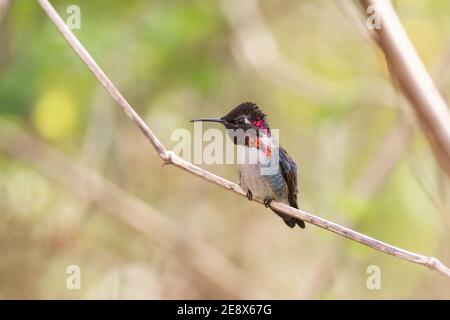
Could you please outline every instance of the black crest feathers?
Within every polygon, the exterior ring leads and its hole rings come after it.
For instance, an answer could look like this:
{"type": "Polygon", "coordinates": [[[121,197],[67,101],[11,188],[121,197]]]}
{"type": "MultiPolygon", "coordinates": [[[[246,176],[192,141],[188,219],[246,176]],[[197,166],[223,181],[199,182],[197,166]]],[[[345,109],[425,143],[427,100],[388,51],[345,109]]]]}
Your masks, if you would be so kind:
{"type": "Polygon", "coordinates": [[[264,120],[266,119],[266,115],[261,111],[256,103],[250,102],[244,102],[237,106],[233,109],[226,115],[221,119],[228,120],[232,120],[237,118],[243,115],[246,115],[249,119],[260,120],[264,120]]]}

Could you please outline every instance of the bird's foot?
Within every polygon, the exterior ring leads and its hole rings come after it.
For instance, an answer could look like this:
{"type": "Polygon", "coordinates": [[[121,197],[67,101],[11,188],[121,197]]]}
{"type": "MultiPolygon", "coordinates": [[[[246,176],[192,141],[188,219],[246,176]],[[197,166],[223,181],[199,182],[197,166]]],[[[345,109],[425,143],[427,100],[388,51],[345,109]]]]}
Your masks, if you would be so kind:
{"type": "Polygon", "coordinates": [[[252,201],[253,200],[253,196],[251,191],[249,189],[247,192],[247,195],[246,195],[248,199],[248,200],[252,201]]]}
{"type": "Polygon", "coordinates": [[[273,199],[265,199],[263,202],[263,203],[267,209],[269,207],[273,199]]]}

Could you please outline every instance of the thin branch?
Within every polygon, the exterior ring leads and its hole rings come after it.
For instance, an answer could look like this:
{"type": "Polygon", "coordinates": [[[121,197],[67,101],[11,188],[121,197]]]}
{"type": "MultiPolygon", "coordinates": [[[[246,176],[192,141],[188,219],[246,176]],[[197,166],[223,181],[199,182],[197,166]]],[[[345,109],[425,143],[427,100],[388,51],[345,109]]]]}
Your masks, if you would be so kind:
{"type": "Polygon", "coordinates": [[[164,158],[166,150],[157,137],[145,123],[142,119],[129,104],[127,101],[117,89],[107,76],[67,26],[51,4],[47,1],[36,0],[41,6],[58,28],[66,40],[73,49],[91,71],[106,89],[113,98],[122,108],[128,116],[140,129],[152,144],[160,156],[164,158]]]}
{"type": "MultiPolygon", "coordinates": [[[[67,26],[50,3],[46,0],[36,0],[42,7],[52,21],[70,45],[114,99],[137,125],[150,141],[162,159],[168,164],[172,164],[190,173],[243,196],[247,196],[238,185],[194,165],[180,158],[170,151],[167,151],[150,129],[123,97],[105,74],[67,26]]],[[[305,220],[307,222],[379,251],[399,258],[411,262],[426,266],[443,274],[450,278],[450,269],[440,262],[438,259],[414,253],[385,243],[314,215],[304,211],[296,209],[281,203],[273,202],[270,206],[291,216],[305,220]]],[[[257,202],[262,203],[261,199],[253,199],[257,202]]]]}
{"type": "Polygon", "coordinates": [[[374,13],[380,22],[380,28],[375,29],[378,39],[378,44],[385,54],[388,65],[392,74],[397,81],[400,88],[412,106],[433,149],[439,164],[450,178],[450,113],[448,107],[433,82],[402,25],[401,22],[389,0],[360,0],[365,10],[369,7],[375,8],[374,13]]]}
{"type": "MultiPolygon", "coordinates": [[[[0,69],[4,69],[8,64],[8,60],[10,56],[10,38],[6,31],[7,21],[11,12],[12,2],[11,0],[0,0],[0,69]]],[[[3,70],[0,70],[0,74],[1,72],[3,70]]]]}
{"type": "MultiPolygon", "coordinates": [[[[402,157],[404,153],[410,146],[413,140],[414,135],[418,130],[420,125],[413,113],[413,110],[407,104],[405,100],[393,103],[399,106],[400,116],[375,153],[361,175],[354,183],[352,189],[362,196],[367,196],[375,192],[380,188],[394,168],[396,164],[402,157]]],[[[443,55],[439,62],[433,77],[438,88],[442,92],[445,88],[447,78],[450,71],[450,46],[443,55]]],[[[394,88],[399,89],[395,82],[393,82],[394,88]]],[[[446,175],[440,175],[441,178],[446,178],[446,175]]],[[[344,3],[345,0],[338,0],[344,3]]],[[[395,90],[400,94],[400,90],[395,90]]]]}
{"type": "MultiPolygon", "coordinates": [[[[399,104],[399,108],[402,112],[403,116],[403,120],[399,119],[384,140],[361,175],[352,186],[354,191],[363,195],[368,195],[379,189],[394,167],[397,161],[401,159],[404,151],[408,149],[419,126],[411,108],[407,106],[406,101],[399,101],[394,104],[399,104]]],[[[335,0],[338,6],[365,38],[373,41],[374,45],[379,44],[378,36],[374,31],[367,28],[365,23],[366,17],[354,2],[345,0],[335,0]]],[[[447,85],[447,80],[450,69],[450,44],[448,43],[436,67],[433,68],[433,78],[439,91],[445,96],[445,89],[447,85]]],[[[393,87],[400,93],[400,88],[394,77],[391,77],[393,87]]],[[[424,189],[425,193],[429,196],[431,201],[435,203],[430,191],[424,189]]],[[[419,179],[419,175],[413,170],[415,176],[421,186],[425,186],[419,179]]],[[[446,176],[439,175],[440,180],[445,181],[446,176]]],[[[444,220],[448,226],[447,218],[443,215],[444,220]]],[[[445,209],[445,204],[438,210],[445,209]]],[[[390,71],[392,66],[389,66],[390,71]]]]}
{"type": "Polygon", "coordinates": [[[11,0],[0,0],[0,28],[4,22],[4,21],[8,14],[11,6],[11,0]]]}

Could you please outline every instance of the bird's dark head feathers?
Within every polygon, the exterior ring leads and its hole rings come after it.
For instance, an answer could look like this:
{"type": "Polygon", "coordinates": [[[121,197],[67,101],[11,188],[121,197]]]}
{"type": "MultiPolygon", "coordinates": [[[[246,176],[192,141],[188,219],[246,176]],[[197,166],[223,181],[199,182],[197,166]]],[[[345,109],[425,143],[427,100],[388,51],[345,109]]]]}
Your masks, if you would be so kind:
{"type": "Polygon", "coordinates": [[[235,124],[239,125],[240,121],[243,124],[248,121],[250,126],[250,124],[258,129],[268,129],[267,115],[261,111],[256,103],[250,102],[245,102],[240,104],[233,109],[227,114],[221,118],[223,120],[230,124],[235,124]]]}
{"type": "Polygon", "coordinates": [[[245,102],[240,104],[230,111],[229,113],[222,117],[222,119],[229,121],[235,120],[236,119],[242,116],[246,116],[250,119],[248,120],[264,119],[266,116],[259,108],[257,104],[252,102],[245,102]]]}

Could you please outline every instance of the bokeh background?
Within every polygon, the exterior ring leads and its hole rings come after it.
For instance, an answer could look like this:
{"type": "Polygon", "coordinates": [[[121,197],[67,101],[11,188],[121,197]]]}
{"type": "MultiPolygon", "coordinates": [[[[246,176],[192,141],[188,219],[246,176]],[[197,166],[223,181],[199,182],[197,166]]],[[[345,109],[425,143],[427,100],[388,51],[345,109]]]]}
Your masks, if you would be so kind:
{"type": "MultiPolygon", "coordinates": [[[[259,298],[320,299],[442,299],[450,297],[450,282],[437,272],[380,253],[310,225],[304,230],[287,228],[271,211],[171,166],[164,166],[151,146],[80,61],[36,3],[28,0],[0,0],[0,299],[91,299],[259,298]],[[67,268],[74,264],[81,268],[81,290],[67,289],[67,268]],[[373,264],[381,269],[381,290],[367,289],[367,268],[373,264]]],[[[169,149],[175,145],[170,136],[177,127],[192,130],[190,118],[222,115],[242,101],[253,100],[269,115],[271,127],[280,128],[281,142],[299,165],[300,208],[394,245],[450,262],[450,183],[436,163],[430,147],[408,105],[392,81],[382,53],[355,20],[352,1],[313,0],[251,1],[160,1],[61,0],[51,1],[64,19],[68,18],[67,7],[74,4],[81,8],[81,29],[73,31],[133,106],[169,149]]],[[[439,0],[405,0],[393,2],[408,33],[444,97],[450,92],[450,2],[439,0]]],[[[219,175],[237,182],[235,165],[200,165],[219,175]]]]}

